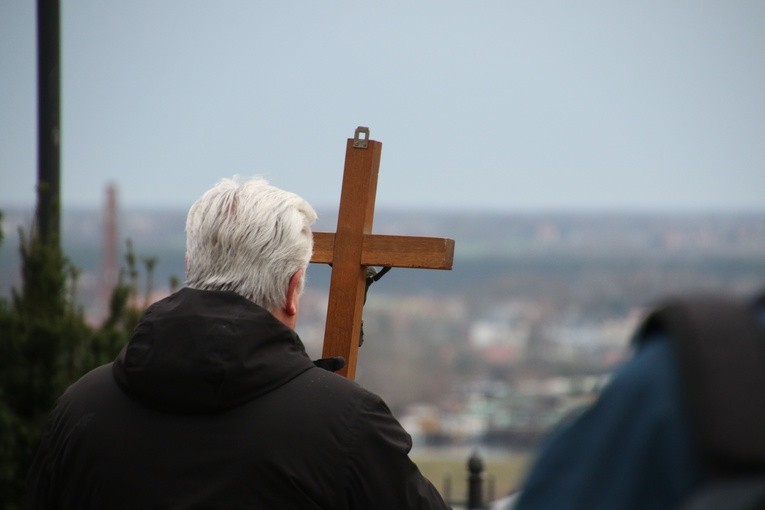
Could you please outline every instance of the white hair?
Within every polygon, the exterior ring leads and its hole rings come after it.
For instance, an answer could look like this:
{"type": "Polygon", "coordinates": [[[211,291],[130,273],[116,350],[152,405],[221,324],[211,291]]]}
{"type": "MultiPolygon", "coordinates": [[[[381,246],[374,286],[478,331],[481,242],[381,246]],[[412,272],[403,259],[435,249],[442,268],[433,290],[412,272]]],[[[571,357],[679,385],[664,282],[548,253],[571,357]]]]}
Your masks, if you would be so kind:
{"type": "MultiPolygon", "coordinates": [[[[313,251],[313,240],[310,226],[316,220],[316,213],[309,203],[297,195],[272,186],[263,178],[255,178],[241,182],[237,180],[223,179],[193,204],[188,213],[186,225],[186,282],[188,287],[203,290],[231,290],[272,312],[285,305],[289,280],[296,271],[306,269],[313,251]]],[[[303,277],[298,290],[303,291],[303,277]]]]}

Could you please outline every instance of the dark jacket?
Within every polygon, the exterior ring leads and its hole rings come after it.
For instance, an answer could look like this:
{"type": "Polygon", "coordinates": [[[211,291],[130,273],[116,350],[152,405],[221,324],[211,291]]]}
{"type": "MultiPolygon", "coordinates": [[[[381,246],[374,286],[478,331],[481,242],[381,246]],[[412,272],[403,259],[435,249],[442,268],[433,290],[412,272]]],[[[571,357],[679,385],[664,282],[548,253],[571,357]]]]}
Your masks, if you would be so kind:
{"type": "Polygon", "coordinates": [[[380,397],[333,373],[314,366],[297,335],[266,311],[234,293],[184,289],[148,308],[129,343],[114,362],[91,371],[67,390],[56,405],[28,479],[32,508],[104,509],[109,508],[191,508],[366,509],[447,508],[438,493],[407,456],[412,442],[380,397]]]}

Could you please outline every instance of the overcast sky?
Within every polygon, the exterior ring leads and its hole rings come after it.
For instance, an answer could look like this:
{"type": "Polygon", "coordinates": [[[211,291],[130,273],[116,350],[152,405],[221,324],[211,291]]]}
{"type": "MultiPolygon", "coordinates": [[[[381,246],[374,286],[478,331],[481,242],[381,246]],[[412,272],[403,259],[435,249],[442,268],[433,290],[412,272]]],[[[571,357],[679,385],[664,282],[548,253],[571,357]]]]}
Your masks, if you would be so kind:
{"type": "MultiPolygon", "coordinates": [[[[101,205],[107,182],[117,183],[122,206],[186,207],[224,175],[262,175],[278,186],[298,192],[318,207],[337,207],[346,141],[358,125],[370,126],[371,138],[383,142],[377,207],[483,210],[765,210],[765,1],[731,1],[551,2],[547,1],[361,2],[158,0],[62,0],[62,190],[64,207],[101,205]]],[[[0,207],[34,204],[36,171],[35,1],[27,0],[0,1],[0,207]]]]}

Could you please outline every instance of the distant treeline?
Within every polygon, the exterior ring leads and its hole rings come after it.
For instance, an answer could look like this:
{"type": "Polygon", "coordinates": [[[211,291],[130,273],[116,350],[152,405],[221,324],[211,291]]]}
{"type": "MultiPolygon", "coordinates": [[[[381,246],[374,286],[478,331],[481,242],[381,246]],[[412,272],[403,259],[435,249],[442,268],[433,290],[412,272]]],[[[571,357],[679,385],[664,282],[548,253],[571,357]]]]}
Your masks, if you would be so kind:
{"type": "MultiPolygon", "coordinates": [[[[562,281],[570,285],[595,277],[625,279],[648,299],[685,282],[703,287],[734,284],[738,285],[765,286],[765,213],[673,214],[647,213],[619,213],[605,214],[583,213],[479,213],[380,211],[376,215],[374,231],[382,234],[429,235],[454,238],[456,242],[454,269],[450,272],[396,269],[376,285],[376,292],[397,293],[439,292],[519,294],[535,295],[562,281]]],[[[121,213],[119,223],[120,250],[124,253],[126,240],[131,238],[136,254],[156,257],[155,280],[161,288],[173,275],[183,281],[185,211],[128,210],[121,213]]],[[[96,210],[63,211],[63,251],[72,264],[84,271],[83,285],[87,285],[87,275],[97,275],[102,265],[103,214],[96,210]]],[[[27,227],[32,215],[29,211],[10,210],[5,212],[6,243],[0,250],[0,295],[7,295],[11,284],[17,281],[19,261],[15,226],[27,227]]],[[[313,266],[309,272],[309,285],[315,288],[329,288],[329,269],[313,266]]],[[[334,230],[335,215],[320,211],[320,219],[315,230],[334,230]]]]}

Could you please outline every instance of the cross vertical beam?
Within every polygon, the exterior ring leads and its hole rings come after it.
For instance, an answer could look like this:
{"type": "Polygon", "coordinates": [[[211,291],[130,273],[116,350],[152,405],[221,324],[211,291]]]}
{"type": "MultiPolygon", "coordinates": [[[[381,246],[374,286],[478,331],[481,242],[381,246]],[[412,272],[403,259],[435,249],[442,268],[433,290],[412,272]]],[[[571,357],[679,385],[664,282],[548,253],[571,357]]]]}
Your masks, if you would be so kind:
{"type": "Polygon", "coordinates": [[[357,130],[356,138],[347,140],[346,154],[337,227],[334,239],[332,262],[332,272],[323,351],[325,357],[341,355],[346,358],[346,365],[339,373],[350,379],[354,379],[357,359],[366,281],[366,271],[362,264],[364,234],[371,234],[372,227],[382,143],[366,139],[362,141],[358,135],[364,131],[357,130]]]}

